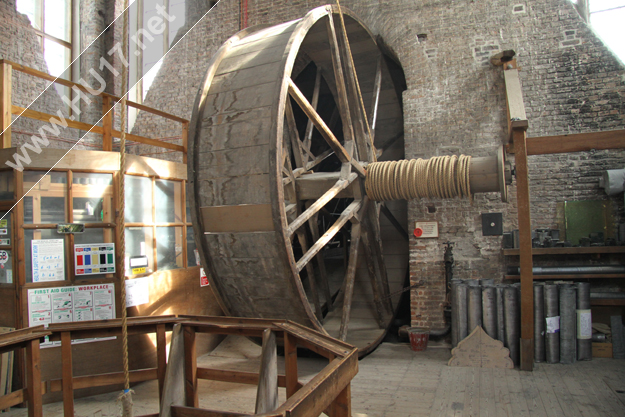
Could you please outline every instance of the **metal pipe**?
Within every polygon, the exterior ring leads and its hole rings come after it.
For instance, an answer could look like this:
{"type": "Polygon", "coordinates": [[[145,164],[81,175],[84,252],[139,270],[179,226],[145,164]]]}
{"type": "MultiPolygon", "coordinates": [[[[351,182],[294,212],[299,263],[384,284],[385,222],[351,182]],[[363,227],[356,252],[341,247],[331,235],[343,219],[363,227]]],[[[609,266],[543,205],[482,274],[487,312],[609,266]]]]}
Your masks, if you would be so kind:
{"type": "Polygon", "coordinates": [[[504,308],[504,289],[508,286],[501,284],[495,287],[496,289],[497,316],[497,339],[503,343],[505,339],[505,331],[504,308]]]}
{"type": "Polygon", "coordinates": [[[468,312],[467,314],[468,298],[467,294],[468,292],[468,287],[465,282],[457,283],[457,294],[458,316],[458,338],[457,342],[459,343],[463,340],[468,336],[468,312]]]}
{"type": "Polygon", "coordinates": [[[535,283],[533,288],[534,292],[534,358],[535,362],[545,362],[545,325],[544,302],[544,283],[535,283]]]}
{"type": "Polygon", "coordinates": [[[592,320],[590,300],[590,283],[586,282],[578,282],[577,285],[577,360],[592,360],[592,320]]]}
{"type": "Polygon", "coordinates": [[[509,286],[504,289],[504,307],[505,335],[504,346],[508,348],[510,352],[510,356],[515,366],[518,366],[520,362],[520,322],[518,289],[513,286],[509,286]]]}
{"type": "Polygon", "coordinates": [[[458,290],[457,286],[463,281],[459,279],[453,279],[450,281],[451,291],[450,295],[451,311],[451,330],[452,348],[456,347],[458,343],[459,333],[459,325],[458,323],[459,319],[458,290]]]}
{"type": "Polygon", "coordinates": [[[560,362],[560,354],[559,323],[560,319],[559,314],[559,302],[558,285],[546,283],[544,287],[544,303],[545,325],[545,352],[546,362],[552,364],[560,362]]]}
{"type": "Polygon", "coordinates": [[[468,289],[468,330],[470,334],[476,327],[482,326],[482,291],[480,286],[469,286],[468,289]]]}
{"type": "MultiPolygon", "coordinates": [[[[625,265],[594,265],[592,266],[569,266],[547,267],[533,267],[532,269],[533,275],[553,275],[564,274],[562,275],[571,274],[621,274],[625,273],[625,265]]],[[[508,267],[508,274],[513,275],[520,275],[520,267],[508,267]]]]}
{"type": "Polygon", "coordinates": [[[482,317],[483,327],[485,331],[491,338],[496,339],[497,337],[497,300],[496,289],[493,285],[482,287],[482,317]]]}
{"type": "Polygon", "coordinates": [[[559,287],[560,324],[560,363],[565,364],[570,364],[575,362],[576,358],[576,297],[576,289],[574,285],[570,284],[561,284],[559,287]]]}

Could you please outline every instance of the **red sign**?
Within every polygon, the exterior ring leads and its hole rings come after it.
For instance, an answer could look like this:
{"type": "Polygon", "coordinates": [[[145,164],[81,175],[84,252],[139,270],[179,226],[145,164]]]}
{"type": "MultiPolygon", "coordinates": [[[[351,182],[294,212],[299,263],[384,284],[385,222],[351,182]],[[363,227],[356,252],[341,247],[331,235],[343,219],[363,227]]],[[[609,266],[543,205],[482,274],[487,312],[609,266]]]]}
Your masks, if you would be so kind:
{"type": "Polygon", "coordinates": [[[423,229],[419,228],[415,228],[413,233],[416,238],[421,237],[423,234],[423,229]]]}

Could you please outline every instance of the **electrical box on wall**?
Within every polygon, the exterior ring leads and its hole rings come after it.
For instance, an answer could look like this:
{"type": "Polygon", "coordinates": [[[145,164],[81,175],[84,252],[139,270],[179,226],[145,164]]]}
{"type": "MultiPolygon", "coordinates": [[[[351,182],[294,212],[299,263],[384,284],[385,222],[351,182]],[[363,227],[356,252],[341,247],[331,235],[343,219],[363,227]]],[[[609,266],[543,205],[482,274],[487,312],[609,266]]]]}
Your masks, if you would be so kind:
{"type": "Polygon", "coordinates": [[[483,236],[499,236],[503,234],[503,218],[502,213],[482,213],[482,228],[483,236]]]}

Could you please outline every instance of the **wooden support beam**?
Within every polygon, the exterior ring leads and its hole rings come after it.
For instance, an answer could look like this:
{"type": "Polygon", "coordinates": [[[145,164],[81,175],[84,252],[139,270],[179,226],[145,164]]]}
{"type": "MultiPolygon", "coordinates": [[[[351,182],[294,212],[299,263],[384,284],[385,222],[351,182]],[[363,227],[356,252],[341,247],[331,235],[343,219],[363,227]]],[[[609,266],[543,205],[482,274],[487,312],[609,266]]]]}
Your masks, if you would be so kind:
{"type": "Polygon", "coordinates": [[[376,316],[380,328],[386,328],[386,323],[384,309],[384,305],[381,294],[382,292],[380,283],[375,269],[374,256],[372,252],[372,243],[366,229],[360,232],[363,245],[365,262],[366,264],[372,290],[376,316]]]}
{"type": "Polygon", "coordinates": [[[62,378],[63,400],[64,417],[74,417],[73,376],[72,350],[71,341],[71,332],[61,332],[61,339],[62,363],[62,378]]]}
{"type": "Polygon", "coordinates": [[[297,272],[301,271],[304,267],[332,238],[350,219],[356,215],[362,205],[362,201],[354,201],[345,209],[341,215],[329,229],[324,234],[300,259],[297,263],[297,272]]]}
{"type": "Polygon", "coordinates": [[[607,131],[560,135],[526,138],[527,155],[536,155],[562,153],[568,153],[595,150],[620,149],[625,148],[625,130],[615,130],[611,131],[607,131]]]}
{"type": "Polygon", "coordinates": [[[266,329],[263,333],[259,383],[257,391],[255,410],[256,414],[270,413],[278,407],[278,382],[277,359],[277,349],[275,333],[270,329],[266,329]]]}
{"type": "Polygon", "coordinates": [[[306,161],[305,157],[301,147],[302,145],[300,140],[298,131],[292,108],[291,101],[287,99],[285,107],[285,114],[288,133],[294,157],[294,160],[297,168],[304,167],[306,161]]]}
{"type": "Polygon", "coordinates": [[[157,346],[156,345],[157,355],[157,372],[159,391],[159,402],[162,401],[163,392],[166,373],[167,364],[166,347],[167,349],[166,334],[166,329],[164,324],[157,324],[156,338],[157,346]]]}
{"type": "Polygon", "coordinates": [[[406,241],[409,241],[409,235],[405,228],[401,224],[395,217],[385,203],[381,203],[381,211],[394,227],[406,241]]]}
{"type": "Polygon", "coordinates": [[[350,319],[351,307],[356,271],[358,263],[358,251],[360,243],[361,231],[361,223],[352,223],[350,252],[347,271],[345,277],[345,289],[341,323],[339,333],[339,339],[345,341],[347,336],[348,328],[350,319]]]}
{"type": "Polygon", "coordinates": [[[285,366],[286,388],[286,395],[287,399],[296,393],[299,388],[298,377],[297,350],[297,342],[296,338],[285,331],[284,334],[284,344],[285,366]]]}
{"type": "Polygon", "coordinates": [[[195,330],[193,326],[186,325],[183,327],[184,339],[185,388],[186,406],[197,408],[199,405],[197,387],[197,366],[196,339],[195,330]]]}
{"type": "Polygon", "coordinates": [[[112,102],[110,96],[102,96],[102,112],[103,116],[102,123],[102,127],[103,131],[102,136],[102,151],[113,151],[113,135],[112,137],[114,114],[114,110],[112,102]]]}
{"type": "Polygon", "coordinates": [[[351,384],[348,384],[339,394],[332,403],[330,407],[330,413],[329,417],[352,417],[351,406],[351,384]]]}
{"type": "Polygon", "coordinates": [[[378,110],[380,94],[381,90],[382,74],[383,55],[381,53],[378,58],[376,69],[376,74],[374,84],[374,88],[372,98],[371,109],[369,119],[369,124],[371,132],[372,140],[376,139],[375,138],[375,130],[377,119],[378,110]]]}
{"type": "Polygon", "coordinates": [[[522,91],[518,71],[516,67],[516,60],[514,59],[505,65],[504,77],[506,92],[508,119],[508,127],[509,141],[513,141],[512,134],[513,130],[518,129],[522,129],[526,130],[528,127],[528,123],[525,110],[522,91]]]}
{"type": "MultiPolygon", "coordinates": [[[[321,81],[321,68],[317,67],[315,82],[313,93],[312,102],[311,101],[312,108],[316,110],[318,105],[318,101],[321,81]]],[[[309,118],[307,125],[304,137],[304,146],[308,149],[310,149],[312,139],[313,129],[313,123],[309,118]]]]}
{"type": "MultiPolygon", "coordinates": [[[[319,270],[319,274],[321,279],[321,285],[324,296],[326,300],[326,304],[328,311],[333,311],[333,305],[331,293],[328,276],[325,265],[325,260],[324,255],[322,250],[316,256],[316,258],[319,270]]],[[[317,241],[319,238],[318,213],[317,213],[309,219],[309,228],[310,228],[313,241],[317,241]]]]}
{"type": "Polygon", "coordinates": [[[521,317],[521,370],[533,371],[534,354],[533,345],[534,320],[533,303],[533,276],[532,269],[533,265],[532,254],[531,222],[530,209],[530,199],[528,173],[528,164],[526,150],[526,134],[525,130],[520,129],[513,132],[513,142],[515,150],[517,194],[518,223],[520,239],[521,317]]]}
{"type": "Polygon", "coordinates": [[[345,189],[357,178],[357,174],[351,174],[345,179],[339,179],[336,184],[317,200],[300,215],[288,226],[286,235],[290,237],[314,215],[332,199],[336,197],[339,193],[345,189]]]}
{"type": "Polygon", "coordinates": [[[11,147],[11,129],[10,125],[12,120],[12,70],[12,66],[6,62],[2,62],[0,65],[0,148],[6,149],[11,147]]]}
{"type": "Polygon", "coordinates": [[[185,401],[185,374],[184,370],[185,362],[185,353],[186,332],[183,337],[182,324],[175,324],[172,332],[169,358],[169,362],[164,379],[162,395],[160,405],[160,417],[169,417],[173,414],[171,410],[172,406],[183,405],[185,401]]]}
{"type": "Polygon", "coordinates": [[[248,414],[243,414],[231,412],[218,411],[205,409],[195,408],[180,406],[173,406],[172,409],[172,417],[252,417],[248,414]]]}
{"type": "MultiPolygon", "coordinates": [[[[323,315],[320,302],[318,289],[315,281],[315,277],[314,270],[312,262],[308,262],[306,265],[306,269],[311,292],[315,309],[315,314],[317,318],[320,322],[323,322],[323,315]]],[[[308,250],[308,245],[305,231],[301,230],[297,231],[298,240],[303,251],[305,254],[308,250]]]]}
{"type": "Polygon", "coordinates": [[[341,162],[350,162],[363,178],[366,176],[366,171],[359,162],[351,158],[344,147],[340,143],[330,129],[323,120],[317,113],[299,89],[291,79],[289,79],[289,94],[291,95],[313,123],[318,130],[337,156],[341,162]]]}
{"type": "Polygon", "coordinates": [[[189,123],[189,121],[182,122],[182,130],[181,134],[183,151],[183,164],[187,164],[188,142],[188,137],[189,123]]]}
{"type": "Polygon", "coordinates": [[[28,410],[28,417],[43,417],[42,406],[42,387],[41,380],[40,357],[40,343],[39,339],[35,339],[28,342],[26,349],[26,372],[27,378],[28,410]]]}

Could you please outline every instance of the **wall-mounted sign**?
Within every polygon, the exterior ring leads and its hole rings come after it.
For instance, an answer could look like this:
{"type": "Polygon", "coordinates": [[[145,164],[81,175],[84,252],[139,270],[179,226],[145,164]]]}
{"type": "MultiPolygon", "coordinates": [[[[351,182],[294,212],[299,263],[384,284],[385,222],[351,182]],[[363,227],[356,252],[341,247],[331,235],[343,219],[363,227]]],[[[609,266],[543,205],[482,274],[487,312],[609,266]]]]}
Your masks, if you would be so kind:
{"type": "MultiPolygon", "coordinates": [[[[93,320],[103,320],[115,318],[115,309],[114,284],[90,285],[66,287],[28,289],[28,308],[29,326],[46,325],[53,323],[62,323],[93,320]]],[[[41,346],[56,346],[61,342],[47,342],[41,346]]]]}
{"type": "Polygon", "coordinates": [[[85,229],[85,225],[81,223],[73,223],[71,224],[57,224],[57,233],[62,234],[68,234],[83,233],[85,229]]]}
{"type": "Polygon", "coordinates": [[[126,292],[126,308],[131,307],[149,303],[149,277],[141,278],[131,279],[125,280],[126,292]]]}
{"type": "Polygon", "coordinates": [[[439,236],[438,231],[438,222],[415,222],[415,228],[413,233],[416,238],[436,238],[439,236]]]}
{"type": "Polygon", "coordinates": [[[115,273],[115,247],[114,243],[96,243],[94,244],[81,244],[74,245],[74,249],[75,271],[76,275],[87,275],[107,273],[115,273]]]}
{"type": "Polygon", "coordinates": [[[65,279],[64,270],[64,239],[46,239],[44,240],[32,240],[32,282],[58,281],[65,279]]]}
{"type": "Polygon", "coordinates": [[[0,239],[0,245],[6,246],[10,246],[10,239],[0,239]]]}

